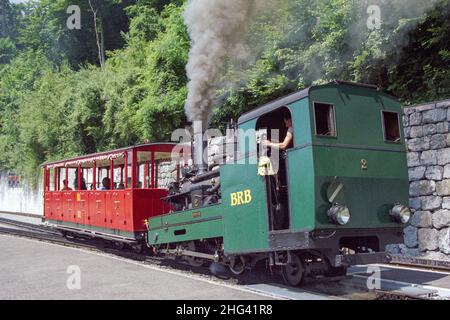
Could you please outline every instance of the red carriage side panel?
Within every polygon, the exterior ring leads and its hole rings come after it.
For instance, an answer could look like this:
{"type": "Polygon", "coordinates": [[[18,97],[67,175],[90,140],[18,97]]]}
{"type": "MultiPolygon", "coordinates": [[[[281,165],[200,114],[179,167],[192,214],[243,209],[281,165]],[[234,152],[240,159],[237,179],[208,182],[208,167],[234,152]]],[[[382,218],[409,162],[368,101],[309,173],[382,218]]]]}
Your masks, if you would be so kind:
{"type": "Polygon", "coordinates": [[[90,222],[88,218],[89,214],[89,203],[90,199],[89,196],[89,192],[85,191],[81,191],[83,192],[77,192],[76,199],[76,220],[78,224],[86,225],[90,225],[90,222]]]}
{"type": "Polygon", "coordinates": [[[101,191],[94,191],[90,203],[90,218],[91,216],[90,222],[91,220],[90,225],[98,227],[103,227],[105,223],[105,204],[104,193],[101,191]]]}
{"type": "Polygon", "coordinates": [[[168,195],[168,191],[164,189],[137,189],[133,190],[134,198],[133,206],[134,210],[133,223],[134,230],[139,231],[144,231],[146,228],[145,224],[145,220],[151,217],[160,215],[169,212],[169,208],[165,202],[160,199],[168,195]]]}

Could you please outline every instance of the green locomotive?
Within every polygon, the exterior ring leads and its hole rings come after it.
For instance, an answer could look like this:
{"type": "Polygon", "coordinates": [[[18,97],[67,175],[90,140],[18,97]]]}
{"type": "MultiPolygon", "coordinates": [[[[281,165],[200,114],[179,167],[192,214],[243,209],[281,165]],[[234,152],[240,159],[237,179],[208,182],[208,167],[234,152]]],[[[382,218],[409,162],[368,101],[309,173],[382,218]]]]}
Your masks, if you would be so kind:
{"type": "MultiPolygon", "coordinates": [[[[262,260],[268,261],[271,266],[280,266],[285,280],[291,285],[299,285],[305,277],[332,276],[344,275],[349,265],[389,262],[390,256],[385,251],[385,245],[404,242],[402,231],[412,215],[408,207],[408,181],[405,145],[401,119],[402,109],[397,99],[383,92],[374,86],[337,81],[324,85],[314,86],[272,102],[241,116],[238,123],[237,138],[237,156],[214,169],[185,174],[184,180],[174,185],[167,199],[177,211],[148,219],[147,245],[159,253],[182,256],[194,265],[200,265],[209,260],[225,264],[238,275],[262,260]],[[263,146],[261,135],[270,140],[277,140],[270,133],[279,130],[279,138],[288,134],[282,118],[287,112],[292,120],[293,145],[284,152],[277,153],[263,146]]],[[[202,145],[197,142],[195,148],[202,151],[202,145]]],[[[197,159],[197,169],[203,166],[197,159]]]]}

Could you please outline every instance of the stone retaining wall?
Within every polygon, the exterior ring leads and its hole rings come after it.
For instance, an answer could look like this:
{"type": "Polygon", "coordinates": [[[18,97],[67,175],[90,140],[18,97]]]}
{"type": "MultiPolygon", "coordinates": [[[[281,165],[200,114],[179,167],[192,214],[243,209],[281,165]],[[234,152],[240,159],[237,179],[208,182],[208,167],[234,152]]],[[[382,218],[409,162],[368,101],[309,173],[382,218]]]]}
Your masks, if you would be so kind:
{"type": "Polygon", "coordinates": [[[407,157],[408,161],[410,185],[410,206],[414,213],[410,226],[404,229],[405,243],[399,246],[398,250],[406,255],[421,256],[432,259],[450,259],[450,124],[450,100],[441,102],[405,108],[403,120],[408,151],[407,157]]]}

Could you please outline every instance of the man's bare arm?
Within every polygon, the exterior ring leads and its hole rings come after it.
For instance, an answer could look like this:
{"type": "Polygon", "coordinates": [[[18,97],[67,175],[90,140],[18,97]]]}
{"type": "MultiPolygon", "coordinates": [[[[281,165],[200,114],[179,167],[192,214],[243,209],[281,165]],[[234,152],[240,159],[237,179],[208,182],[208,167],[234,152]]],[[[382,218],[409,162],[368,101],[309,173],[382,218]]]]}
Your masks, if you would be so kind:
{"type": "Polygon", "coordinates": [[[293,138],[293,137],[292,133],[288,132],[283,142],[281,143],[275,143],[267,141],[266,144],[268,147],[275,148],[281,150],[286,150],[290,144],[293,138]]]}

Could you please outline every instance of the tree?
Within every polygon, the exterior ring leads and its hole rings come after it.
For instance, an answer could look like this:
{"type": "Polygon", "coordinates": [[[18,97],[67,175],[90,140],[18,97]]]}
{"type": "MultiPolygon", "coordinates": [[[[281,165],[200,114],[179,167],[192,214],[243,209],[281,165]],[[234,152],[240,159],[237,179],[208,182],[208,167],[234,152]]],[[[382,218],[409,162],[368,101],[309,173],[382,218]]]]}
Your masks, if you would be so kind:
{"type": "Polygon", "coordinates": [[[104,36],[103,21],[103,20],[101,12],[99,13],[98,9],[94,8],[92,4],[92,0],[88,0],[91,11],[93,15],[94,27],[96,40],[98,51],[99,62],[101,67],[104,68],[105,62],[104,36]]]}
{"type": "Polygon", "coordinates": [[[6,26],[6,21],[7,17],[6,15],[7,5],[9,8],[9,1],[5,0],[0,0],[0,8],[2,13],[1,18],[1,24],[2,30],[1,35],[2,37],[6,37],[7,33],[6,26]]]}

